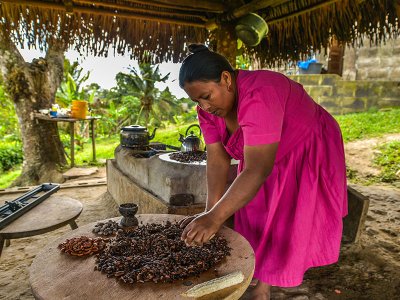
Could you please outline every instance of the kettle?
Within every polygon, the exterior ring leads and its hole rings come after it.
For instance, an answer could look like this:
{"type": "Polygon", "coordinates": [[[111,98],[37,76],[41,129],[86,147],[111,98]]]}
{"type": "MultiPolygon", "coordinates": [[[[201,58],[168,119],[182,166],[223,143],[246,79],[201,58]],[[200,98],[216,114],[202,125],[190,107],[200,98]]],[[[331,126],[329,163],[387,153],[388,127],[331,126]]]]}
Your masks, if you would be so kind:
{"type": "Polygon", "coordinates": [[[186,137],[184,137],[181,133],[180,136],[179,141],[182,143],[181,148],[181,152],[186,152],[203,151],[203,143],[201,139],[192,132],[194,131],[190,131],[190,135],[188,135],[189,130],[193,127],[198,127],[200,131],[200,137],[201,135],[201,129],[199,125],[195,124],[193,124],[187,128],[186,133],[185,132],[186,137]]]}
{"type": "Polygon", "coordinates": [[[121,129],[120,136],[120,141],[122,146],[132,148],[143,148],[143,149],[149,146],[149,141],[153,139],[157,128],[154,129],[151,135],[148,133],[147,128],[139,125],[129,125],[131,126],[126,126],[121,129]]]}

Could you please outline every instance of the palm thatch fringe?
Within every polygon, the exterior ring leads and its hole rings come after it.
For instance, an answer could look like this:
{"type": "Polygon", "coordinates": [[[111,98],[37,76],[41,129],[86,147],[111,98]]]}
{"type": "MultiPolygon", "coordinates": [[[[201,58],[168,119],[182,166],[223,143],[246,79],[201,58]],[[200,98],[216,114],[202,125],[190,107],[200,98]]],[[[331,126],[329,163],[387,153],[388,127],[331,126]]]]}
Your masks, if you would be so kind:
{"type": "MultiPolygon", "coordinates": [[[[25,46],[45,50],[50,42],[63,42],[85,55],[107,56],[110,48],[116,54],[130,54],[132,58],[141,60],[150,53],[151,61],[155,63],[167,61],[180,62],[185,56],[185,44],[193,42],[202,43],[209,41],[211,45],[215,45],[216,32],[209,32],[204,28],[208,20],[217,20],[224,15],[229,15],[229,11],[221,11],[223,1],[205,1],[193,2],[185,0],[162,0],[155,1],[133,0],[39,0],[34,1],[10,0],[0,0],[0,29],[22,47],[25,46]]],[[[388,39],[397,37],[397,0],[306,0],[288,1],[272,0],[260,2],[254,1],[236,9],[240,11],[254,2],[260,7],[262,3],[269,6],[257,11],[269,24],[269,35],[256,48],[243,48],[244,54],[257,59],[260,65],[268,66],[301,59],[313,52],[326,50],[333,36],[342,44],[359,46],[367,36],[372,44],[380,44],[388,39]]],[[[228,20],[229,25],[236,24],[237,20],[228,20]]]]}
{"type": "Polygon", "coordinates": [[[260,13],[269,24],[269,35],[257,47],[248,50],[250,57],[256,56],[260,64],[264,66],[272,66],[290,61],[296,61],[304,58],[314,52],[325,52],[330,45],[333,35],[342,44],[350,45],[354,47],[361,46],[365,37],[369,38],[371,43],[377,45],[389,39],[397,37],[397,18],[394,1],[373,0],[363,1],[352,0],[330,1],[332,3],[316,9],[312,8],[325,1],[300,0],[296,1],[290,1],[271,10],[260,13]],[[308,11],[301,14],[293,14],[300,11],[308,11]],[[273,22],[279,18],[280,22],[273,22]]]}
{"type": "MultiPolygon", "coordinates": [[[[185,25],[169,24],[161,22],[117,17],[112,15],[83,13],[78,11],[68,14],[64,7],[48,9],[39,8],[31,5],[11,5],[3,2],[0,6],[0,15],[4,17],[0,21],[0,28],[22,47],[26,45],[30,48],[37,48],[41,50],[46,50],[48,43],[61,40],[82,54],[92,54],[96,56],[107,56],[109,48],[113,49],[114,54],[130,54],[132,58],[142,59],[147,52],[152,53],[152,61],[156,63],[167,61],[177,62],[182,60],[185,45],[188,41],[195,42],[204,42],[207,37],[207,32],[204,28],[185,25]]],[[[195,21],[189,17],[185,17],[189,21],[195,21]]]]}

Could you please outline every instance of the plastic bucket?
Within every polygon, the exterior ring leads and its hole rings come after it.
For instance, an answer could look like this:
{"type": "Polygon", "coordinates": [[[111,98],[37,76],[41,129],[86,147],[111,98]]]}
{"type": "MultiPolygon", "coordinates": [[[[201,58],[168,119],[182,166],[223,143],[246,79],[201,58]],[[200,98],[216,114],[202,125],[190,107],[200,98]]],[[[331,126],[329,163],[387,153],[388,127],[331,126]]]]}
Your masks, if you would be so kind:
{"type": "Polygon", "coordinates": [[[71,113],[72,118],[81,119],[85,119],[87,115],[88,107],[88,103],[87,101],[77,100],[72,100],[71,113]]]}
{"type": "Polygon", "coordinates": [[[322,69],[322,63],[310,63],[308,67],[308,69],[305,69],[299,68],[299,74],[320,74],[322,69]]]}

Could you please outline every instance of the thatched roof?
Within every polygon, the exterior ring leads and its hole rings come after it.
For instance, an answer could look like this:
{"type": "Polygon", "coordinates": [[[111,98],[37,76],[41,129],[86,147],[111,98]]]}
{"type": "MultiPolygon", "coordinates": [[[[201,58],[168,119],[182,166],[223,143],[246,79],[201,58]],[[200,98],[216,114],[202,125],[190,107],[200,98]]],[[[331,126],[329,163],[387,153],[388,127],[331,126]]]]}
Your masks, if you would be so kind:
{"type": "Polygon", "coordinates": [[[256,12],[266,20],[269,26],[269,35],[255,48],[244,49],[248,54],[255,54],[264,63],[270,63],[277,60],[298,59],[301,54],[307,54],[311,50],[318,50],[328,46],[330,36],[335,35],[340,42],[356,45],[365,34],[376,44],[395,34],[396,0],[299,0],[295,1],[281,0],[154,0],[41,0],[34,1],[12,0],[0,0],[0,29],[22,46],[25,42],[30,47],[45,49],[50,40],[63,41],[84,54],[89,53],[101,56],[107,55],[108,48],[112,47],[119,54],[129,53],[135,58],[140,58],[146,50],[153,54],[154,62],[170,61],[179,62],[186,54],[184,49],[185,43],[196,42],[204,42],[210,39],[211,44],[219,41],[213,41],[210,29],[228,23],[235,24],[238,18],[250,12],[256,12]]]}

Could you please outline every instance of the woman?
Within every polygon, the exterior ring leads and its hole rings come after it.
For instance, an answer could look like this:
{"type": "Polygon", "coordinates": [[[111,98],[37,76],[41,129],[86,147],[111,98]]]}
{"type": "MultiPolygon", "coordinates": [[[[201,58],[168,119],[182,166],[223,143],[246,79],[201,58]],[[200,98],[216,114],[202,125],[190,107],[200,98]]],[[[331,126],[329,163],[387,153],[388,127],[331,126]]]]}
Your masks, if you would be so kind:
{"type": "Polygon", "coordinates": [[[181,224],[184,229],[182,239],[189,245],[206,243],[231,215],[235,214],[235,229],[249,241],[256,255],[255,278],[259,280],[253,291],[253,299],[269,299],[270,286],[290,287],[300,285],[307,268],[335,263],[338,259],[342,230],[342,219],[347,213],[347,195],[345,166],[342,136],[337,122],[305,92],[302,86],[279,73],[268,71],[235,71],[224,57],[209,50],[203,45],[190,45],[191,53],[184,61],[180,70],[179,83],[191,99],[198,104],[198,116],[207,146],[207,188],[208,194],[205,212],[185,219],[181,224]],[[226,192],[225,188],[231,158],[239,160],[238,175],[226,192]]]}

